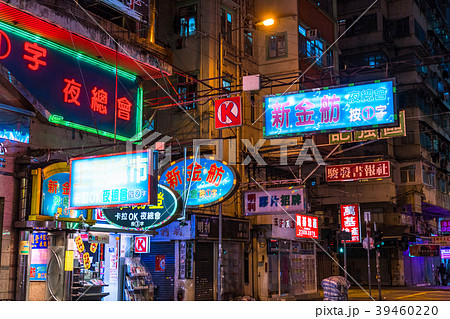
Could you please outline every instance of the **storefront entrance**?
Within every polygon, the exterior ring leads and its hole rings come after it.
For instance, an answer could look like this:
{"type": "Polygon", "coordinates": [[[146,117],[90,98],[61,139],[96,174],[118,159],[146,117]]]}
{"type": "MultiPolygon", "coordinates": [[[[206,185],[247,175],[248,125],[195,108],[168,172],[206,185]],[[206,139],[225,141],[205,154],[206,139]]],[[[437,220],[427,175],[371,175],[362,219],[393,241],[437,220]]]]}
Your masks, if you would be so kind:
{"type": "Polygon", "coordinates": [[[214,300],[214,291],[213,287],[214,281],[213,276],[214,272],[213,251],[213,242],[197,242],[195,246],[195,252],[196,258],[195,267],[195,300],[202,300],[209,301],[214,300]]]}

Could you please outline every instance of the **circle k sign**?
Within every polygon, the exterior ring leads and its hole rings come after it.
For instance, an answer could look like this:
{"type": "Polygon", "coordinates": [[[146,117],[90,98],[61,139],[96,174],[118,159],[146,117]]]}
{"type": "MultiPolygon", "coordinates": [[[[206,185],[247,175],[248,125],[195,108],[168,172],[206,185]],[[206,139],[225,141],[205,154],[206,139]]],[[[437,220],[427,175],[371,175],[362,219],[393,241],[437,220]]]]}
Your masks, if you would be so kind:
{"type": "Polygon", "coordinates": [[[240,95],[235,97],[227,98],[225,99],[215,100],[215,129],[221,129],[230,127],[241,126],[242,124],[242,116],[241,99],[240,95]]]}

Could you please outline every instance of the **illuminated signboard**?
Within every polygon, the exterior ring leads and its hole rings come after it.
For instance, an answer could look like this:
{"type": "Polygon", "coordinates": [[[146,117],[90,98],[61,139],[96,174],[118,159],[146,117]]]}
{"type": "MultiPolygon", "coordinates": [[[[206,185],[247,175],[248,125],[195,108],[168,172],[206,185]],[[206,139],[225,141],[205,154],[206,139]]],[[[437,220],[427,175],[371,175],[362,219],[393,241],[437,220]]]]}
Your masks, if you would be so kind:
{"type": "Polygon", "coordinates": [[[143,230],[159,228],[170,223],[179,216],[182,208],[182,201],[180,195],[176,192],[163,185],[158,185],[158,201],[156,205],[149,205],[125,207],[107,209],[103,209],[103,217],[112,224],[121,228],[136,230],[143,230]]]}
{"type": "Polygon", "coordinates": [[[359,206],[357,203],[352,205],[340,205],[341,219],[341,230],[347,232],[351,233],[352,239],[350,240],[346,240],[347,243],[359,243],[361,240],[360,231],[360,227],[359,206]]]}
{"type": "Polygon", "coordinates": [[[149,6],[149,0],[100,0],[100,1],[117,10],[127,15],[132,18],[142,22],[148,22],[149,6]]]}
{"type": "Polygon", "coordinates": [[[186,177],[185,174],[185,164],[183,159],[172,163],[171,166],[164,170],[159,180],[159,184],[168,186],[176,191],[183,196],[184,191],[187,195],[187,207],[199,207],[215,205],[229,198],[233,194],[237,187],[238,183],[237,176],[232,167],[223,162],[212,159],[196,158],[195,166],[193,157],[186,160],[186,177]]]}
{"type": "Polygon", "coordinates": [[[311,238],[318,239],[318,217],[308,216],[304,215],[296,214],[296,237],[301,238],[311,238]]]}
{"type": "Polygon", "coordinates": [[[117,87],[116,83],[116,67],[106,64],[93,57],[87,56],[41,37],[4,23],[0,22],[0,62],[39,102],[46,110],[36,107],[50,122],[63,125],[113,138],[116,124],[116,138],[120,140],[127,140],[141,133],[142,119],[142,93],[136,76],[120,69],[117,70],[117,87]],[[116,86],[117,88],[117,113],[115,109],[116,86]]]}
{"type": "Polygon", "coordinates": [[[48,256],[47,252],[48,244],[48,234],[45,232],[36,232],[31,235],[32,239],[32,249],[30,269],[30,281],[46,281],[47,268],[48,256]]]}
{"type": "Polygon", "coordinates": [[[326,182],[339,181],[351,181],[365,179],[370,179],[385,178],[390,177],[390,161],[379,161],[381,162],[360,163],[356,164],[336,165],[332,165],[326,166],[326,182]]]}
{"type": "Polygon", "coordinates": [[[417,244],[416,244],[414,245],[410,245],[409,248],[409,256],[414,257],[438,257],[440,254],[440,246],[438,245],[417,244]]]}
{"type": "Polygon", "coordinates": [[[450,259],[450,247],[445,247],[444,249],[442,246],[440,251],[441,253],[441,259],[450,259]]]}
{"type": "Polygon", "coordinates": [[[397,116],[394,101],[394,84],[393,79],[371,83],[350,85],[301,91],[288,94],[280,94],[265,96],[264,109],[265,114],[264,137],[276,137],[290,135],[297,135],[310,132],[320,132],[342,130],[348,130],[354,128],[372,128],[397,125],[397,116]]]}
{"type": "Polygon", "coordinates": [[[450,220],[441,220],[441,232],[444,233],[450,233],[450,220]]]}
{"type": "Polygon", "coordinates": [[[82,158],[71,159],[71,168],[70,191],[69,203],[70,209],[80,209],[102,207],[113,207],[129,205],[137,205],[148,204],[150,200],[151,184],[151,176],[153,173],[152,151],[140,151],[142,152],[116,154],[112,155],[104,155],[82,158]]]}
{"type": "Polygon", "coordinates": [[[29,135],[30,122],[30,118],[26,116],[12,112],[5,111],[0,109],[0,141],[4,139],[24,143],[29,143],[30,133],[29,135]]]}
{"type": "Polygon", "coordinates": [[[87,211],[73,210],[68,210],[69,198],[69,190],[70,186],[69,182],[70,178],[70,173],[61,172],[48,177],[43,180],[42,198],[41,215],[54,217],[57,213],[58,217],[69,218],[78,218],[82,215],[87,220],[87,211]]]}
{"type": "Polygon", "coordinates": [[[245,215],[262,214],[273,214],[291,212],[300,212],[305,210],[303,187],[291,187],[289,188],[272,189],[262,190],[249,190],[244,192],[244,211],[245,215]]]}

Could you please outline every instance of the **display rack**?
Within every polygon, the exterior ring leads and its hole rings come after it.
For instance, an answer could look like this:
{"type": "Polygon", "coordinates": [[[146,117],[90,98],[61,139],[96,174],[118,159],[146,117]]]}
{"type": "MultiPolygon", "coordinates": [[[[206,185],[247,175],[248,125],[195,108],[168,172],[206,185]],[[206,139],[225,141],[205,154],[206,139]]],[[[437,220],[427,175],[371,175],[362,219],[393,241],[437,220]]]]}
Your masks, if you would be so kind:
{"type": "Polygon", "coordinates": [[[123,300],[128,301],[146,301],[153,300],[154,291],[154,287],[151,275],[147,268],[142,265],[139,257],[131,258],[127,257],[125,260],[125,264],[124,271],[125,269],[124,280],[124,296],[123,300]]]}
{"type": "Polygon", "coordinates": [[[85,269],[79,266],[74,266],[73,274],[72,293],[72,301],[101,301],[103,297],[104,297],[110,294],[103,291],[103,287],[108,286],[101,280],[97,278],[93,278],[96,274],[96,273],[85,269]]]}

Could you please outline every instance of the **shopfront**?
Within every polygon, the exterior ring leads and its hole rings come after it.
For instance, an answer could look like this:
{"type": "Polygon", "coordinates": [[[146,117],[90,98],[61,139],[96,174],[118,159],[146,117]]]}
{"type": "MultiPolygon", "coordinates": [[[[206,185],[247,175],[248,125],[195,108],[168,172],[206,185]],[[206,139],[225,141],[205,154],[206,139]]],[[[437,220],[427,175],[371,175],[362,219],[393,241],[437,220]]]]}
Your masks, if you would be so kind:
{"type": "Polygon", "coordinates": [[[295,221],[291,219],[287,214],[279,215],[263,216],[259,217],[259,225],[254,225],[257,235],[256,241],[257,249],[257,277],[258,297],[262,300],[293,300],[305,298],[306,296],[317,293],[316,252],[315,244],[312,239],[296,237],[295,221]],[[270,222],[270,224],[264,224],[270,222]]]}

